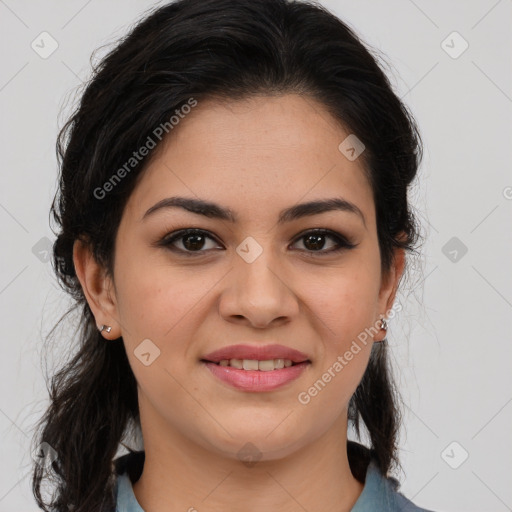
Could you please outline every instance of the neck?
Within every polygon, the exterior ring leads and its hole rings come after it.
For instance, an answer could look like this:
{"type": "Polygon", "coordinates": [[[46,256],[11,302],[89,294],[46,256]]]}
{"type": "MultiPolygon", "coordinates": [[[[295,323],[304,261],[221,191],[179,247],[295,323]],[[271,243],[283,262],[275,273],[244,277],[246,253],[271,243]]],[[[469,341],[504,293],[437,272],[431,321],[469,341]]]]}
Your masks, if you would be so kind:
{"type": "Polygon", "coordinates": [[[363,485],[351,474],[347,454],[347,418],[345,414],[336,421],[329,430],[309,444],[298,446],[292,451],[288,445],[284,456],[276,454],[268,455],[253,463],[243,462],[236,456],[220,453],[194,442],[190,438],[159,422],[159,417],[146,402],[140,400],[141,416],[141,426],[144,440],[145,460],[141,477],[133,486],[135,497],[143,509],[153,512],[195,511],[252,512],[277,509],[283,512],[295,512],[299,510],[322,510],[326,512],[349,512],[363,490],[363,485]]]}

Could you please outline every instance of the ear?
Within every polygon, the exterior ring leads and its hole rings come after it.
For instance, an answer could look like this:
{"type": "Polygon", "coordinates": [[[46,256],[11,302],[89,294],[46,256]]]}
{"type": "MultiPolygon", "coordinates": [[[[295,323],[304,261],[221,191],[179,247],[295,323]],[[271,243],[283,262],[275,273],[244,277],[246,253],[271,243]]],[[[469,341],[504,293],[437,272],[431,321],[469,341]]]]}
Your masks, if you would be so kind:
{"type": "Polygon", "coordinates": [[[388,273],[382,278],[379,293],[379,313],[380,317],[386,317],[388,312],[393,306],[398,288],[399,282],[405,267],[405,249],[395,247],[393,261],[388,273]]]}
{"type": "Polygon", "coordinates": [[[106,269],[96,261],[89,245],[84,241],[76,239],[74,243],[73,248],[73,259],[76,273],[81,285],[88,303],[93,313],[98,329],[104,324],[111,327],[110,333],[105,330],[101,334],[108,339],[118,339],[121,335],[120,323],[116,319],[118,318],[117,305],[115,295],[115,290],[111,278],[106,275],[106,269]]]}

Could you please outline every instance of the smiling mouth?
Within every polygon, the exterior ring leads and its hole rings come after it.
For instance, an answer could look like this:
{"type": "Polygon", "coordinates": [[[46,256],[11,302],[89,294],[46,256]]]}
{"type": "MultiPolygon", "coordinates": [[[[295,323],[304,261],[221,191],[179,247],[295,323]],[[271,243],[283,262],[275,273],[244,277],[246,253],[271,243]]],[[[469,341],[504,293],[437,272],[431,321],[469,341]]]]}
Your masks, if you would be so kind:
{"type": "Polygon", "coordinates": [[[272,359],[266,360],[244,359],[226,359],[218,361],[218,362],[201,359],[202,362],[215,364],[216,366],[230,367],[243,370],[249,370],[270,371],[277,370],[306,363],[310,363],[309,359],[301,362],[294,362],[289,359],[272,359]]]}

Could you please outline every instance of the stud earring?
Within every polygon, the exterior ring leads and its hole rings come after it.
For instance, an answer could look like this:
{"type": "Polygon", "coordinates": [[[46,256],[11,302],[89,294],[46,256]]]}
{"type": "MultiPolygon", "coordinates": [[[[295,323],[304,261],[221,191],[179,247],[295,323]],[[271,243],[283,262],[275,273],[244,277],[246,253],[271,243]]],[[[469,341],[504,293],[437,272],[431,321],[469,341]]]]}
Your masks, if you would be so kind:
{"type": "MultiPolygon", "coordinates": [[[[380,321],[381,329],[386,330],[387,330],[388,326],[387,322],[383,317],[380,321]]],[[[374,342],[378,343],[381,343],[387,340],[385,336],[382,340],[377,340],[374,342]]]]}
{"type": "Polygon", "coordinates": [[[102,324],[100,328],[99,329],[100,333],[104,331],[102,330],[106,330],[107,333],[110,333],[112,328],[110,327],[112,326],[109,326],[102,324]]]}

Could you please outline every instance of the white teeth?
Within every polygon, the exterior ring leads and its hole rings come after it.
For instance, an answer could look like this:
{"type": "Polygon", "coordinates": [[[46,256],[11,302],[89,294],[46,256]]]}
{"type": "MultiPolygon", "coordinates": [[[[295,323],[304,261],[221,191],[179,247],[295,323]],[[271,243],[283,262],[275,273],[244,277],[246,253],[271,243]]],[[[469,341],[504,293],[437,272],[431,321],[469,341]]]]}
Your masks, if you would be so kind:
{"type": "Polygon", "coordinates": [[[266,361],[261,361],[257,362],[257,368],[262,371],[270,371],[275,369],[275,367],[274,360],[264,360],[266,361]]]}
{"type": "Polygon", "coordinates": [[[283,369],[281,368],[292,366],[292,361],[287,359],[275,359],[260,361],[256,360],[242,359],[232,359],[228,360],[222,360],[217,363],[221,366],[230,366],[238,369],[251,370],[270,371],[276,369],[283,369]]]}
{"type": "Polygon", "coordinates": [[[245,359],[242,361],[243,369],[246,370],[258,370],[259,368],[259,364],[258,360],[251,360],[245,359]]]}

